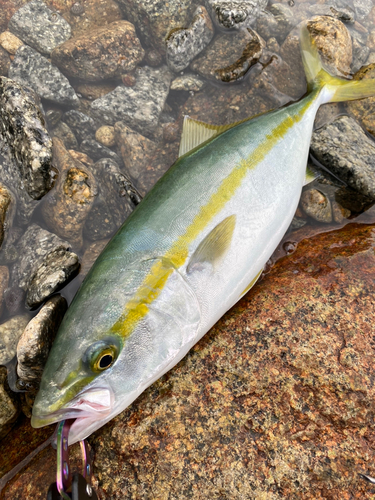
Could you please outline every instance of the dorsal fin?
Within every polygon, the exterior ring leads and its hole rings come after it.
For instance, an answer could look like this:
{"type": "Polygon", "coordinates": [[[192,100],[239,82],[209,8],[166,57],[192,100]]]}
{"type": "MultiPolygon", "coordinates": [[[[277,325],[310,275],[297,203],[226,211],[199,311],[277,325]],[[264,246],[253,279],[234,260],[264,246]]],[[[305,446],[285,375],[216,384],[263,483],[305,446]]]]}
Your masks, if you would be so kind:
{"type": "Polygon", "coordinates": [[[192,150],[209,139],[231,128],[241,122],[238,122],[227,125],[218,126],[209,124],[199,121],[193,119],[185,115],[184,119],[181,139],[179,153],[179,157],[180,157],[192,150]]]}
{"type": "Polygon", "coordinates": [[[213,266],[224,257],[230,246],[236,222],[236,215],[232,215],[227,217],[214,227],[206,237],[201,242],[193,254],[187,267],[187,274],[193,271],[195,266],[200,264],[209,263],[213,266]]]}

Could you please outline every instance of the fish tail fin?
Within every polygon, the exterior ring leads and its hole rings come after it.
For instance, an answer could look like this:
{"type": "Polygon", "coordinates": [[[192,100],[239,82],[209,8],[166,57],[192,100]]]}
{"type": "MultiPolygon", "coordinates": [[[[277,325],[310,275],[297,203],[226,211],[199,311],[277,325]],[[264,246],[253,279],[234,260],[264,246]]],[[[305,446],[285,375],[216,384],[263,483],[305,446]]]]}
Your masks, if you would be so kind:
{"type": "Polygon", "coordinates": [[[329,102],[336,102],[360,99],[368,97],[375,96],[375,79],[355,80],[349,80],[331,75],[323,68],[318,51],[306,26],[301,29],[301,53],[309,91],[319,88],[323,89],[322,96],[322,103],[329,102]]]}

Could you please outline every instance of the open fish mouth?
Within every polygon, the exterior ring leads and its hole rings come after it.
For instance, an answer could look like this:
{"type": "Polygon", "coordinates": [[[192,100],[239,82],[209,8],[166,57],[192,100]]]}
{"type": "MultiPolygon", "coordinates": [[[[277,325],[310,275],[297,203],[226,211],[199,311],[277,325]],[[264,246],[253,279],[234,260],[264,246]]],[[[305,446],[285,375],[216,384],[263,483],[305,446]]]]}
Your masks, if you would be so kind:
{"type": "Polygon", "coordinates": [[[75,434],[74,430],[79,428],[81,433],[84,428],[91,429],[98,422],[103,420],[110,415],[114,405],[114,396],[112,392],[109,388],[93,388],[85,391],[79,394],[71,401],[66,405],[60,409],[53,412],[32,414],[31,424],[33,427],[38,428],[68,419],[76,419],[69,432],[75,434]]]}

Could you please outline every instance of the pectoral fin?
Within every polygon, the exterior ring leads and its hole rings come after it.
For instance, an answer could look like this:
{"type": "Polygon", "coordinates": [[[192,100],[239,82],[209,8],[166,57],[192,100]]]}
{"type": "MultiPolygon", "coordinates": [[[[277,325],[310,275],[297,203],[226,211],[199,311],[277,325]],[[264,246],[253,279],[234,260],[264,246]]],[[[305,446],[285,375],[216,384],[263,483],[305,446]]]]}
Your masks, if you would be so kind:
{"type": "Polygon", "coordinates": [[[201,242],[193,254],[187,267],[187,273],[191,273],[194,269],[201,264],[208,263],[214,266],[225,256],[230,247],[236,222],[236,215],[231,215],[223,220],[216,226],[211,231],[201,242]]]}

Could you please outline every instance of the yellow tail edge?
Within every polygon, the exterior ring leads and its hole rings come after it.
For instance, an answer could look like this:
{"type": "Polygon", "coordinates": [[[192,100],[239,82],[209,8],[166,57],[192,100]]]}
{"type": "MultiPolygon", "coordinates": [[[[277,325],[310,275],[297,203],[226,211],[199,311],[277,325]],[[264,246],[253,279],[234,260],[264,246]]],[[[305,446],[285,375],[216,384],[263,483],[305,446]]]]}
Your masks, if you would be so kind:
{"type": "Polygon", "coordinates": [[[323,68],[318,51],[308,30],[305,24],[301,29],[300,37],[301,43],[301,53],[309,90],[311,91],[315,89],[320,88],[325,90],[325,97],[324,102],[337,102],[360,99],[368,97],[375,96],[375,79],[357,80],[348,80],[332,75],[323,68]]]}

